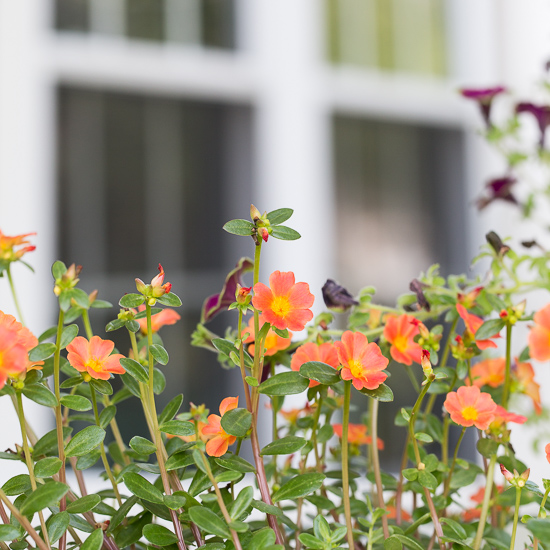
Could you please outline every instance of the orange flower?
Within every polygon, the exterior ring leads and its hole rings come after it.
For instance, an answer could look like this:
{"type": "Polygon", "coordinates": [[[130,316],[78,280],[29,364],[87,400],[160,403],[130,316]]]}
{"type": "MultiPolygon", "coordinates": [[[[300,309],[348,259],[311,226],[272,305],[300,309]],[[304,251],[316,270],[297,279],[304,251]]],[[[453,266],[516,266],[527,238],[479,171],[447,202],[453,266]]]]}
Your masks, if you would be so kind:
{"type": "MultiPolygon", "coordinates": [[[[363,424],[358,424],[348,423],[348,443],[355,445],[372,444],[372,437],[367,434],[367,426],[363,424]]],[[[335,434],[341,439],[342,439],[343,424],[333,424],[332,426],[335,434]]],[[[384,450],[384,442],[379,438],[377,438],[377,446],[379,450],[384,450]]]]}
{"type": "Polygon", "coordinates": [[[421,346],[414,342],[414,338],[419,332],[419,328],[417,324],[413,323],[414,318],[406,314],[398,316],[389,316],[383,333],[387,341],[391,344],[390,353],[394,360],[407,365],[411,365],[412,361],[419,363],[421,362],[421,346]]]}
{"type": "MultiPolygon", "coordinates": [[[[166,325],[172,325],[182,318],[175,310],[167,308],[151,316],[151,324],[152,332],[155,333],[161,328],[166,325]]],[[[137,320],[140,326],[141,333],[145,335],[147,334],[147,318],[141,318],[137,320]]],[[[139,312],[144,311],[146,308],[145,304],[141,304],[138,309],[139,312]]]]}
{"type": "Polygon", "coordinates": [[[265,321],[282,330],[286,328],[297,331],[303,330],[305,326],[313,317],[313,313],[309,308],[313,305],[314,297],[309,290],[309,286],[306,282],[295,283],[295,277],[293,272],[285,272],[275,271],[269,276],[270,289],[262,283],[257,283],[254,287],[254,296],[252,300],[253,307],[262,312],[265,321]]]}
{"type": "Polygon", "coordinates": [[[497,405],[493,400],[490,394],[482,392],[477,386],[462,386],[455,392],[449,392],[443,406],[450,414],[452,420],[456,423],[462,426],[467,427],[474,425],[481,430],[486,430],[495,418],[497,405]]]}
{"type": "MultiPolygon", "coordinates": [[[[289,424],[295,424],[299,417],[303,417],[311,415],[316,409],[316,405],[312,406],[307,402],[302,408],[295,408],[288,410],[280,410],[279,413],[289,424]]],[[[266,407],[271,408],[270,404],[267,404],[266,407]]]]}
{"type": "MultiPolygon", "coordinates": [[[[28,354],[29,351],[38,345],[38,339],[34,335],[28,328],[22,326],[18,332],[18,343],[24,346],[28,354]]],[[[35,370],[41,370],[44,364],[44,361],[31,361],[27,356],[26,371],[35,370]]]]}
{"type": "Polygon", "coordinates": [[[511,422],[522,424],[527,421],[527,417],[511,412],[507,411],[503,406],[497,405],[494,412],[495,416],[494,420],[490,424],[491,429],[498,429],[504,424],[511,422]]]}
{"type": "MultiPolygon", "coordinates": [[[[280,351],[286,349],[291,344],[292,332],[289,331],[289,338],[283,338],[270,329],[267,334],[264,342],[265,356],[271,356],[280,351]]],[[[250,317],[247,329],[243,329],[242,334],[248,333],[249,335],[243,342],[249,345],[248,351],[253,357],[255,349],[254,343],[255,339],[254,326],[254,318],[250,317]]],[[[259,322],[260,330],[265,323],[264,319],[260,315],[259,322]]]]}
{"type": "Polygon", "coordinates": [[[342,367],[340,372],[343,380],[352,380],[353,385],[358,391],[363,388],[372,389],[378,388],[387,378],[387,374],[382,372],[389,362],[388,359],[383,356],[379,347],[376,343],[369,343],[366,336],[359,332],[345,331],[342,336],[341,341],[333,343],[337,350],[339,360],[342,367]]]}
{"type": "Polygon", "coordinates": [[[78,336],[67,347],[68,354],[67,358],[70,364],[78,371],[84,374],[84,379],[88,379],[93,378],[98,379],[107,380],[111,377],[111,373],[118,374],[124,374],[125,370],[120,363],[120,359],[124,357],[122,354],[111,354],[114,348],[114,342],[108,340],[104,340],[97,336],[93,336],[89,342],[86,338],[78,336]]]}
{"type": "Polygon", "coordinates": [[[202,434],[215,436],[206,443],[206,451],[209,456],[220,457],[226,453],[229,445],[233,444],[236,440],[236,436],[230,435],[225,432],[221,426],[221,419],[227,411],[237,408],[238,404],[238,397],[227,397],[220,402],[219,410],[221,416],[213,414],[208,416],[208,425],[203,428],[202,434]]]}
{"type": "Polygon", "coordinates": [[[11,262],[19,260],[25,253],[33,251],[37,248],[33,245],[24,247],[17,250],[14,248],[25,244],[29,244],[29,241],[25,238],[32,235],[36,235],[36,233],[30,233],[14,236],[7,236],[0,231],[0,260],[11,262]]]}
{"type": "Polygon", "coordinates": [[[8,378],[19,374],[26,371],[29,362],[27,350],[21,339],[20,332],[22,325],[11,315],[7,315],[0,311],[0,388],[3,388],[8,378]]]}
{"type": "Polygon", "coordinates": [[[550,463],[550,443],[548,443],[545,447],[546,457],[548,462],[550,463]]]}
{"type": "MultiPolygon", "coordinates": [[[[299,371],[301,366],[306,362],[315,361],[327,364],[337,369],[339,365],[338,354],[333,344],[328,342],[319,345],[309,342],[297,348],[291,360],[291,369],[295,371],[299,371]]],[[[309,388],[319,385],[318,381],[310,380],[309,388]]]]}
{"type": "Polygon", "coordinates": [[[472,380],[469,382],[480,388],[485,385],[496,388],[503,384],[505,379],[506,362],[505,358],[497,358],[495,359],[486,359],[478,363],[471,368],[472,380]]]}
{"type": "Polygon", "coordinates": [[[531,329],[528,339],[529,348],[531,357],[540,361],[545,361],[550,359],[550,303],[535,313],[534,318],[535,325],[531,329]]]}
{"type": "Polygon", "coordinates": [[[534,379],[535,374],[532,365],[527,362],[519,363],[516,357],[516,363],[512,370],[512,374],[518,384],[517,391],[526,395],[532,399],[536,414],[539,415],[542,413],[542,409],[540,393],[540,386],[534,379]]]}
{"type": "MultiPolygon", "coordinates": [[[[480,350],[486,349],[490,347],[496,348],[497,344],[490,339],[479,340],[475,340],[475,334],[484,321],[479,317],[473,314],[470,314],[462,304],[458,303],[456,306],[458,312],[460,316],[464,321],[466,327],[466,331],[468,332],[471,339],[474,340],[477,346],[480,350]]],[[[490,338],[498,338],[501,336],[497,333],[490,338]]]]}
{"type": "MultiPolygon", "coordinates": [[[[396,519],[396,512],[397,514],[396,507],[393,505],[388,505],[386,506],[387,518],[390,519],[396,519]]],[[[401,510],[401,516],[403,520],[408,522],[412,520],[412,518],[410,514],[404,510],[401,510]]]]}

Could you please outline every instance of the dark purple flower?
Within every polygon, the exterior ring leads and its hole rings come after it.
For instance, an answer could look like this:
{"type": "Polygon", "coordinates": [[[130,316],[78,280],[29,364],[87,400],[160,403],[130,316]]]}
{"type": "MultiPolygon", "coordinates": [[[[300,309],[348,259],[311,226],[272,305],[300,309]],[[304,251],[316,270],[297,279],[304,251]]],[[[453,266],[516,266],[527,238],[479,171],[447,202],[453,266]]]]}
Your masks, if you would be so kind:
{"type": "Polygon", "coordinates": [[[542,150],[544,147],[545,133],[546,129],[550,124],[550,106],[542,105],[542,106],[527,102],[523,102],[516,105],[516,113],[518,114],[527,112],[534,116],[539,126],[540,134],[539,146],[542,150]]]}
{"type": "Polygon", "coordinates": [[[513,186],[517,181],[514,177],[508,176],[504,176],[504,177],[492,179],[486,185],[487,196],[480,197],[477,201],[477,206],[480,211],[494,201],[500,199],[517,205],[518,203],[516,197],[512,194],[511,190],[513,186]]]}
{"type": "Polygon", "coordinates": [[[220,293],[210,296],[204,301],[201,314],[201,324],[209,321],[220,312],[227,309],[232,303],[236,301],[236,296],[237,284],[243,285],[242,277],[245,272],[253,270],[253,261],[248,258],[244,257],[239,260],[237,265],[227,276],[220,293]]]}
{"type": "Polygon", "coordinates": [[[353,305],[358,305],[358,303],[345,288],[337,284],[334,280],[328,279],[322,288],[322,293],[325,304],[329,310],[340,312],[346,311],[348,309],[353,305]]]}
{"type": "Polygon", "coordinates": [[[430,311],[431,307],[424,294],[423,290],[424,284],[417,279],[413,279],[411,282],[409,287],[411,291],[415,293],[417,297],[417,301],[419,306],[427,311],[430,311]]]}
{"type": "Polygon", "coordinates": [[[504,256],[511,248],[504,244],[499,236],[493,231],[491,231],[485,235],[486,239],[488,243],[499,256],[504,256]]]}
{"type": "Polygon", "coordinates": [[[491,127],[490,114],[493,98],[497,95],[506,91],[506,87],[501,86],[481,89],[465,88],[460,90],[460,93],[465,97],[476,101],[480,107],[483,118],[488,128],[491,127]]]}

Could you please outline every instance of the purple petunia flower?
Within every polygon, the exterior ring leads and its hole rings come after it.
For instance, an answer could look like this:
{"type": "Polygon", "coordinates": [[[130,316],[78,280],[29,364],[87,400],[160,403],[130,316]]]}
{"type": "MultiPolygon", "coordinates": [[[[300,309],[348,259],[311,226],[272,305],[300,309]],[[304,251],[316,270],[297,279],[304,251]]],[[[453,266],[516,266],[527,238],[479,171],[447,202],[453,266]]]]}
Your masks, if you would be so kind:
{"type": "Polygon", "coordinates": [[[499,199],[518,205],[518,201],[512,193],[511,189],[517,181],[516,178],[509,176],[504,176],[504,177],[492,179],[485,186],[488,196],[482,196],[477,201],[477,206],[480,211],[494,201],[499,199]]]}
{"type": "Polygon", "coordinates": [[[540,134],[539,146],[542,150],[544,147],[545,133],[546,129],[550,124],[550,106],[542,105],[542,106],[527,102],[522,102],[516,105],[516,113],[518,114],[527,112],[534,116],[539,126],[540,134]]]}
{"type": "Polygon", "coordinates": [[[337,284],[334,280],[328,279],[322,288],[322,293],[325,304],[329,310],[340,312],[346,311],[348,309],[353,305],[358,305],[358,303],[345,288],[337,284]]]}
{"type": "Polygon", "coordinates": [[[481,89],[467,88],[461,89],[460,92],[464,97],[475,100],[478,104],[485,122],[488,128],[492,126],[490,119],[490,113],[493,99],[497,95],[506,91],[506,87],[501,86],[481,89]]]}

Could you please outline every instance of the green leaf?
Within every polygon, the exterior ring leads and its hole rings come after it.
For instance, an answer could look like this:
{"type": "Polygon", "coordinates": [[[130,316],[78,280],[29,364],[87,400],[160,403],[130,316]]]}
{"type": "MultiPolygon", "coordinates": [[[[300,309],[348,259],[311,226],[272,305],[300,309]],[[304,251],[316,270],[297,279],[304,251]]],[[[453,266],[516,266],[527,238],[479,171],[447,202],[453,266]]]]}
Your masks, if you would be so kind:
{"type": "Polygon", "coordinates": [[[79,385],[83,382],[82,376],[79,374],[80,375],[69,378],[65,380],[60,384],[60,388],[63,389],[69,389],[79,385]]]}
{"type": "Polygon", "coordinates": [[[70,298],[76,302],[78,306],[84,309],[88,309],[90,305],[89,300],[89,296],[82,290],[78,288],[73,288],[68,291],[70,298]]]}
{"type": "Polygon", "coordinates": [[[222,537],[229,538],[231,537],[229,529],[223,519],[219,517],[216,513],[209,509],[202,506],[194,506],[189,509],[188,512],[192,522],[196,524],[201,529],[207,532],[207,533],[222,537]]]}
{"type": "Polygon", "coordinates": [[[20,474],[13,477],[6,482],[2,487],[3,492],[8,496],[13,496],[21,494],[26,492],[32,487],[29,475],[27,474],[20,474]]]}
{"type": "Polygon", "coordinates": [[[252,424],[252,414],[247,409],[241,408],[236,408],[226,412],[221,419],[221,426],[225,432],[233,436],[242,437],[246,436],[252,424]]]}
{"type": "Polygon", "coordinates": [[[301,238],[301,236],[298,232],[291,228],[281,225],[277,225],[279,226],[272,227],[271,235],[275,238],[282,240],[296,240],[301,238]]]}
{"type": "Polygon", "coordinates": [[[67,326],[63,329],[62,335],[60,341],[60,349],[65,349],[74,339],[78,335],[79,329],[76,324],[72,324],[67,326]]]}
{"type": "Polygon", "coordinates": [[[15,539],[21,538],[22,534],[18,528],[13,525],[7,524],[4,525],[0,525],[0,541],[4,542],[11,541],[15,539]]]}
{"type": "Polygon", "coordinates": [[[63,262],[58,260],[58,261],[54,262],[51,269],[54,279],[59,279],[66,273],[67,269],[64,263],[63,262]]]}
{"type": "Polygon", "coordinates": [[[333,435],[334,434],[333,427],[329,424],[325,424],[318,430],[317,437],[317,442],[320,443],[324,443],[328,441],[333,435]]]}
{"type": "MultiPolygon", "coordinates": [[[[56,429],[54,429],[42,436],[34,446],[34,450],[33,455],[35,457],[52,453],[53,452],[57,452],[57,433],[56,429]]],[[[63,440],[70,436],[73,430],[71,427],[63,427],[63,440]]]]}
{"type": "Polygon", "coordinates": [[[267,218],[272,226],[281,224],[288,220],[293,214],[293,209],[287,208],[277,209],[272,211],[267,214],[267,218]]]}
{"type": "Polygon", "coordinates": [[[81,514],[93,510],[101,501],[101,497],[96,494],[90,494],[76,500],[67,504],[66,511],[72,514],[81,514]]]}
{"type": "Polygon", "coordinates": [[[164,495],[164,503],[169,509],[174,510],[178,510],[186,507],[187,500],[186,496],[173,494],[171,495],[164,495]]]}
{"type": "Polygon", "coordinates": [[[263,550],[267,547],[276,543],[276,537],[274,531],[270,528],[266,527],[255,532],[250,541],[248,546],[248,550],[263,550]]]}
{"type": "Polygon", "coordinates": [[[442,517],[441,516],[440,521],[443,524],[447,524],[455,533],[460,539],[467,539],[467,533],[460,523],[450,518],[442,517]]]}
{"type": "Polygon", "coordinates": [[[113,389],[110,383],[106,380],[97,379],[93,379],[89,381],[89,385],[93,386],[95,390],[103,395],[113,395],[113,389]]]}
{"type": "Polygon", "coordinates": [[[54,505],[59,502],[64,495],[68,492],[69,487],[63,483],[54,481],[40,486],[32,492],[22,505],[20,510],[23,515],[30,515],[43,509],[54,505]]]}
{"type": "Polygon", "coordinates": [[[341,378],[337,370],[329,365],[321,362],[311,361],[302,364],[299,371],[300,375],[312,380],[319,382],[320,384],[329,385],[340,382],[341,378]]]}
{"type": "Polygon", "coordinates": [[[427,443],[429,443],[433,442],[433,438],[429,435],[425,433],[421,432],[418,432],[414,434],[414,435],[417,440],[427,443]]]}
{"type": "Polygon", "coordinates": [[[250,236],[254,227],[253,223],[249,221],[241,219],[237,219],[227,222],[223,227],[224,230],[229,233],[242,236],[250,236]]]}
{"type": "Polygon", "coordinates": [[[292,500],[294,499],[303,497],[312,493],[321,487],[326,476],[324,474],[316,473],[308,473],[296,476],[281,486],[279,490],[275,491],[272,496],[272,500],[274,503],[288,499],[292,500]]]}
{"type": "Polygon", "coordinates": [[[224,456],[219,458],[215,458],[214,461],[220,466],[227,469],[243,473],[255,473],[255,467],[247,461],[239,456],[229,454],[225,454],[224,456]]]}
{"type": "Polygon", "coordinates": [[[140,363],[133,359],[129,358],[122,358],[119,363],[125,368],[126,372],[136,380],[143,383],[148,384],[149,380],[149,376],[147,370],[140,363]]]}
{"type": "Polygon", "coordinates": [[[407,424],[410,420],[410,415],[407,410],[403,407],[402,409],[401,407],[401,415],[407,424]]]}
{"type": "Polygon", "coordinates": [[[142,304],[145,300],[145,296],[141,294],[133,293],[123,295],[119,302],[120,307],[127,308],[136,308],[142,304]]]}
{"type": "Polygon", "coordinates": [[[65,449],[65,453],[67,457],[77,456],[82,456],[87,454],[97,447],[104,439],[106,434],[105,430],[97,426],[89,426],[79,432],[70,440],[65,449]]]}
{"type": "Polygon", "coordinates": [[[389,402],[393,401],[394,397],[392,390],[385,384],[381,384],[378,388],[374,390],[370,390],[363,388],[360,392],[374,399],[376,399],[382,402],[389,402]]]}
{"type": "Polygon", "coordinates": [[[259,392],[271,396],[291,395],[301,393],[307,389],[309,385],[308,379],[302,376],[297,372],[291,371],[277,374],[269,378],[259,385],[259,392]]]}
{"type": "Polygon", "coordinates": [[[158,504],[163,504],[163,495],[159,489],[158,489],[147,480],[140,475],[132,472],[128,472],[123,477],[125,485],[131,493],[145,500],[158,504]]]}
{"type": "Polygon", "coordinates": [[[140,330],[140,326],[138,322],[134,320],[129,320],[124,323],[124,325],[128,331],[135,333],[136,333],[140,330]]]}
{"type": "Polygon", "coordinates": [[[414,539],[410,537],[403,535],[399,534],[395,534],[390,537],[390,539],[396,539],[406,547],[412,550],[425,550],[423,546],[422,546],[414,539]]]}
{"type": "Polygon", "coordinates": [[[526,524],[526,526],[533,534],[536,537],[544,544],[550,544],[550,518],[540,519],[529,519],[526,524]]]}
{"type": "Polygon", "coordinates": [[[108,528],[106,532],[107,535],[110,535],[126,517],[131,509],[138,501],[138,497],[132,496],[126,500],[112,517],[108,528]]]}
{"type": "Polygon", "coordinates": [[[157,301],[163,305],[171,307],[179,307],[183,304],[181,300],[177,295],[172,292],[169,293],[164,295],[157,299],[157,301]]]}
{"type": "Polygon", "coordinates": [[[166,365],[169,360],[169,356],[167,352],[164,347],[158,344],[152,344],[149,349],[155,360],[162,365],[166,365]]]}
{"type": "Polygon", "coordinates": [[[330,527],[326,519],[320,514],[314,519],[314,531],[315,535],[318,539],[323,540],[330,543],[331,537],[331,532],[330,527]]]}
{"type": "Polygon", "coordinates": [[[106,325],[105,330],[107,332],[115,331],[121,328],[125,325],[125,321],[120,319],[116,319],[112,321],[111,321],[106,325]]]}
{"type": "Polygon", "coordinates": [[[253,387],[257,387],[259,384],[258,380],[255,377],[251,376],[247,376],[246,375],[245,380],[249,385],[253,387]]]}
{"type": "Polygon", "coordinates": [[[178,538],[175,534],[165,527],[160,525],[153,524],[149,524],[144,526],[143,530],[143,534],[146,539],[153,544],[159,546],[167,546],[178,542],[178,538]]]}
{"type": "Polygon", "coordinates": [[[34,466],[34,473],[35,477],[42,478],[50,477],[56,474],[61,468],[62,462],[59,458],[55,457],[48,457],[38,461],[34,466]]]}
{"type": "Polygon", "coordinates": [[[50,544],[53,544],[58,541],[69,526],[70,520],[69,512],[64,511],[53,515],[47,520],[46,525],[48,536],[50,540],[50,544]]]}
{"type": "MultiPolygon", "coordinates": [[[[219,351],[229,357],[232,353],[237,353],[237,349],[233,341],[221,338],[216,338],[212,339],[213,346],[219,351]]],[[[244,358],[245,366],[251,368],[253,365],[253,360],[249,354],[244,350],[244,358]]]]}
{"type": "Polygon", "coordinates": [[[109,405],[108,407],[104,408],[101,412],[99,416],[99,427],[105,429],[110,423],[115,416],[118,409],[113,405],[109,405]]]}
{"type": "Polygon", "coordinates": [[[305,439],[297,436],[289,436],[275,440],[272,442],[267,444],[261,451],[260,455],[280,455],[293,453],[303,448],[307,443],[305,439]]]}
{"type": "Polygon", "coordinates": [[[241,515],[251,506],[254,494],[254,489],[250,486],[249,486],[242,489],[237,497],[230,505],[228,511],[232,519],[238,520],[241,515]]]}
{"type": "Polygon", "coordinates": [[[186,436],[195,435],[195,427],[193,423],[187,421],[172,420],[162,423],[159,428],[162,432],[167,433],[171,435],[186,436]]]}
{"type": "Polygon", "coordinates": [[[86,398],[82,396],[76,395],[66,395],[61,397],[60,401],[62,405],[70,409],[78,411],[86,411],[92,409],[92,403],[86,398]]]}
{"type": "Polygon", "coordinates": [[[483,323],[475,333],[475,340],[484,340],[490,338],[499,333],[501,329],[505,326],[505,321],[499,318],[489,320],[483,323]]]}
{"type": "Polygon", "coordinates": [[[191,453],[187,452],[180,452],[182,453],[177,453],[169,457],[165,465],[167,471],[169,471],[181,468],[186,467],[194,463],[193,457],[191,453]]]}
{"type": "Polygon", "coordinates": [[[91,305],[90,307],[100,309],[110,309],[114,306],[111,302],[104,300],[100,299],[96,299],[91,305]]]}
{"type": "Polygon", "coordinates": [[[102,529],[95,529],[90,535],[84,542],[81,546],[79,550],[101,550],[103,543],[103,533],[102,529]]]}
{"type": "Polygon", "coordinates": [[[392,536],[384,540],[384,550],[402,550],[403,547],[401,542],[395,537],[392,536]]]}
{"type": "Polygon", "coordinates": [[[179,394],[172,399],[165,407],[159,416],[159,425],[167,421],[172,420],[177,413],[183,401],[183,395],[179,394]]]}
{"type": "Polygon", "coordinates": [[[307,533],[301,533],[298,538],[307,548],[310,548],[316,550],[325,550],[326,546],[324,542],[312,535],[307,533]]]}
{"type": "Polygon", "coordinates": [[[424,487],[432,491],[436,490],[438,486],[438,482],[434,475],[429,472],[425,470],[418,471],[417,481],[424,487]]]}
{"type": "Polygon", "coordinates": [[[139,436],[134,436],[129,443],[130,447],[139,454],[146,455],[152,454],[156,451],[156,447],[154,443],[147,439],[139,436]]]}
{"type": "Polygon", "coordinates": [[[492,455],[496,454],[499,446],[498,442],[492,439],[487,438],[479,439],[476,446],[479,453],[483,456],[490,459],[492,455]]]}
{"type": "Polygon", "coordinates": [[[45,344],[40,344],[29,351],[29,359],[32,361],[41,361],[46,359],[51,356],[55,352],[57,348],[55,344],[51,343],[43,343],[45,344]]]}
{"type": "Polygon", "coordinates": [[[252,507],[264,513],[274,515],[278,517],[283,517],[283,512],[279,507],[272,505],[267,504],[262,501],[256,500],[252,500],[252,507]]]}
{"type": "Polygon", "coordinates": [[[54,394],[47,388],[41,384],[36,384],[31,386],[25,386],[22,390],[23,395],[35,402],[39,404],[44,406],[53,408],[57,406],[57,400],[54,394]]]}

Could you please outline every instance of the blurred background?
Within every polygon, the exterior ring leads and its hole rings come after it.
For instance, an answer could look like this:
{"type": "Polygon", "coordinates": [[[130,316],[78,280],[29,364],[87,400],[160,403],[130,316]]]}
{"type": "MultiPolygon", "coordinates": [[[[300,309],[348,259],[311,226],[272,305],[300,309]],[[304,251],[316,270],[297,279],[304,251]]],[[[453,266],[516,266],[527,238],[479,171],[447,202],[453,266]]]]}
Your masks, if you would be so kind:
{"type": "MultiPolygon", "coordinates": [[[[506,85],[518,93],[532,94],[550,51],[550,2],[541,0],[345,0],[0,0],[0,225],[7,235],[36,231],[37,251],[28,257],[38,274],[34,276],[18,265],[14,272],[24,311],[37,310],[28,325],[37,335],[54,323],[56,314],[49,269],[55,259],[83,265],[81,286],[116,304],[122,293],[134,291],[134,277],[151,280],[160,261],[174,290],[182,299],[181,322],[162,333],[170,355],[166,401],[178,392],[215,410],[223,397],[237,391],[240,381],[221,372],[213,354],[189,346],[204,297],[219,291],[226,274],[242,255],[253,255],[252,242],[222,232],[225,220],[247,217],[251,201],[262,211],[285,207],[296,209],[289,224],[303,235],[300,241],[287,243],[271,239],[263,250],[263,279],[274,269],[293,270],[300,281],[308,281],[317,299],[316,312],[322,311],[320,289],[326,278],[334,278],[355,294],[364,286],[375,285],[379,301],[391,303],[420,271],[437,262],[444,274],[466,271],[488,228],[509,234],[518,217],[508,205],[494,207],[480,218],[473,205],[485,180],[502,172],[501,159],[493,154],[475,132],[482,124],[476,105],[458,97],[457,88],[506,85]]],[[[122,428],[127,436],[135,434],[135,404],[128,403],[122,428]]],[[[117,313],[97,310],[92,320],[96,333],[117,313]]],[[[18,431],[2,427],[2,449],[13,444],[18,431]]],[[[14,312],[6,284],[0,286],[2,310],[14,312]]],[[[218,333],[234,318],[226,316],[208,328],[218,333]]],[[[11,419],[10,403],[0,401],[0,415],[11,419]]],[[[116,342],[123,354],[129,343],[121,339],[116,342]]]]}

